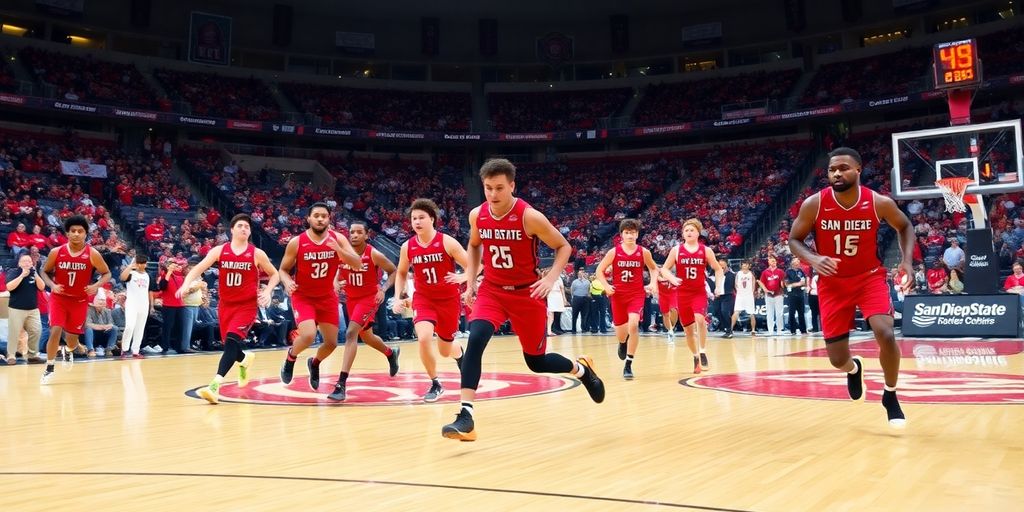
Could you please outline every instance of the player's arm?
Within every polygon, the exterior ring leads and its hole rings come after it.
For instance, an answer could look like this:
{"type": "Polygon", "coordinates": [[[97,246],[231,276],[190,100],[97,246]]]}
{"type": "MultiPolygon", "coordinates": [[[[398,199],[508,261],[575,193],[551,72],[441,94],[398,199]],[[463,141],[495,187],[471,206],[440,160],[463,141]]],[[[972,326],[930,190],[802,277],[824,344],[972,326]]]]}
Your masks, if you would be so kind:
{"type": "Polygon", "coordinates": [[[657,297],[658,293],[657,278],[660,274],[659,269],[653,259],[652,253],[648,249],[643,248],[644,263],[648,270],[650,278],[647,290],[652,296],[657,297]]]}
{"type": "Polygon", "coordinates": [[[550,270],[547,275],[531,285],[531,298],[546,298],[552,287],[564,270],[572,251],[572,247],[564,237],[542,213],[532,208],[527,208],[524,214],[523,224],[527,234],[538,237],[543,243],[555,251],[554,257],[550,270]]]}
{"type": "Polygon", "coordinates": [[[482,243],[477,226],[477,221],[480,208],[479,206],[470,211],[469,215],[470,231],[470,237],[466,248],[467,256],[466,276],[467,280],[466,284],[467,286],[463,299],[466,306],[471,306],[475,298],[477,287],[477,279],[482,267],[482,243]]]}
{"type": "Polygon", "coordinates": [[[395,284],[397,277],[396,266],[382,253],[372,248],[371,253],[371,259],[377,267],[381,269],[388,274],[387,280],[383,286],[379,288],[376,297],[376,303],[381,304],[384,300],[386,290],[390,289],[395,284]]]}
{"type": "Polygon", "coordinates": [[[90,248],[90,260],[96,272],[100,274],[100,279],[96,282],[85,287],[86,292],[91,295],[97,293],[100,287],[109,282],[112,277],[111,272],[108,266],[99,251],[94,248],[90,248]]]}
{"type": "Polygon", "coordinates": [[[287,295],[291,296],[298,287],[291,275],[291,273],[296,263],[296,258],[298,249],[299,241],[298,237],[293,237],[287,245],[278,270],[279,279],[287,295]]]}
{"type": "Polygon", "coordinates": [[[266,253],[260,249],[256,249],[255,256],[256,265],[265,273],[270,276],[267,285],[257,298],[258,304],[263,307],[269,306],[271,302],[271,298],[273,291],[277,286],[280,280],[280,272],[273,266],[266,253]]]}
{"type": "Polygon", "coordinates": [[[407,306],[407,301],[404,297],[407,279],[407,275],[410,267],[408,255],[408,250],[409,240],[402,244],[400,252],[399,259],[395,274],[395,282],[394,301],[392,311],[396,314],[400,314],[407,306]]]}
{"type": "Polygon", "coordinates": [[[714,296],[716,297],[724,295],[724,270],[718,262],[717,258],[713,250],[709,247],[705,246],[705,257],[708,264],[711,267],[715,274],[715,283],[714,296]]]}
{"type": "MultiPolygon", "coordinates": [[[[445,234],[443,237],[443,241],[446,252],[454,259],[457,265],[465,270],[468,265],[468,257],[466,251],[457,240],[450,236],[445,234]]],[[[465,272],[460,274],[456,273],[449,273],[445,278],[445,282],[451,284],[464,284],[467,280],[467,275],[465,272]]]]}
{"type": "Polygon", "coordinates": [[[207,270],[218,261],[224,245],[220,245],[211,249],[204,258],[189,271],[181,285],[175,294],[177,298],[181,298],[188,293],[193,283],[207,270]]]}
{"type": "Polygon", "coordinates": [[[659,270],[661,275],[665,280],[674,285],[677,286],[681,284],[681,280],[671,272],[675,267],[678,256],[678,245],[671,249],[663,265],[659,270]]]}
{"type": "Polygon", "coordinates": [[[360,268],[362,264],[361,255],[356,253],[348,239],[339,233],[331,231],[336,235],[337,246],[335,249],[343,261],[352,268],[360,268]]]}
{"type": "Polygon", "coordinates": [[[615,253],[615,249],[613,248],[606,253],[606,254],[599,263],[595,273],[595,277],[597,280],[603,287],[609,296],[613,295],[615,292],[614,286],[607,281],[606,273],[614,261],[615,253]]]}
{"type": "MultiPolygon", "coordinates": [[[[913,276],[913,249],[916,239],[912,222],[898,207],[893,199],[873,192],[876,212],[879,219],[886,222],[897,232],[902,255],[900,267],[908,276],[913,276]]],[[[912,278],[905,283],[898,284],[905,292],[912,288],[912,278]]]]}
{"type": "Polygon", "coordinates": [[[810,235],[820,205],[820,194],[816,193],[808,198],[802,203],[797,216],[792,225],[788,244],[793,255],[810,264],[814,270],[825,276],[835,275],[838,269],[839,259],[819,255],[806,244],[805,239],[810,235]]]}

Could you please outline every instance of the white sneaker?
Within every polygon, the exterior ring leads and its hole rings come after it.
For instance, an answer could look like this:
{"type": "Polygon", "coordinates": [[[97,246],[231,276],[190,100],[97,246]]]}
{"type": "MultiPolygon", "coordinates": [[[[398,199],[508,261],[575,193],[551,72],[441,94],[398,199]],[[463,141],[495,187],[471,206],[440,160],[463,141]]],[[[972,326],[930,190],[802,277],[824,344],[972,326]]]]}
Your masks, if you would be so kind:
{"type": "Polygon", "coordinates": [[[142,348],[141,352],[149,354],[154,354],[162,352],[158,347],[147,346],[142,348]]]}
{"type": "Polygon", "coordinates": [[[95,351],[97,356],[100,357],[104,357],[105,355],[105,351],[104,347],[97,347],[95,351]]]}
{"type": "Polygon", "coordinates": [[[61,346],[59,355],[61,360],[61,365],[63,369],[71,370],[74,363],[74,355],[73,351],[68,349],[66,345],[65,346],[61,346]]]}
{"type": "Polygon", "coordinates": [[[40,382],[41,385],[49,385],[52,381],[54,376],[54,372],[48,371],[44,371],[41,377],[40,382]]]}

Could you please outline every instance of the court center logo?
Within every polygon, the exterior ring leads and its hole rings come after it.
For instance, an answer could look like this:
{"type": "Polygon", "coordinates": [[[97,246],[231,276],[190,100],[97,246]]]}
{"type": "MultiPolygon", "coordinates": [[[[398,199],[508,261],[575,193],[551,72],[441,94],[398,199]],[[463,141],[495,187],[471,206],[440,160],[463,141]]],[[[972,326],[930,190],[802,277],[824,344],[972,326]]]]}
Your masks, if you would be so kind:
{"type": "MultiPolygon", "coordinates": [[[[960,404],[1024,404],[1024,376],[1017,375],[965,372],[923,371],[901,371],[898,389],[901,402],[912,403],[960,404]]],[[[683,379],[680,384],[690,387],[764,396],[825,400],[838,400],[849,401],[846,377],[840,371],[825,370],[780,370],[711,375],[683,379]]],[[[880,370],[866,370],[865,377],[867,388],[867,399],[871,401],[881,401],[884,377],[880,370]]]]}
{"type": "MultiPolygon", "coordinates": [[[[335,386],[337,376],[322,375],[318,391],[309,387],[307,376],[297,376],[287,386],[278,378],[252,379],[245,388],[238,387],[237,382],[225,382],[219,389],[221,402],[228,402],[279,405],[331,406],[406,405],[424,404],[423,396],[430,387],[431,382],[425,374],[419,373],[401,374],[392,378],[385,373],[363,373],[350,376],[347,381],[347,399],[343,402],[336,402],[327,398],[335,386]]],[[[476,401],[514,398],[562,391],[577,386],[579,381],[558,376],[496,372],[482,374],[477,394],[476,401]]],[[[459,373],[439,373],[438,377],[445,389],[445,393],[437,403],[455,403],[459,402],[460,378],[459,373]]],[[[199,387],[186,391],[187,396],[201,400],[196,393],[199,387]]]]}
{"type": "Polygon", "coordinates": [[[911,321],[915,326],[923,328],[930,327],[934,325],[994,325],[999,317],[1005,316],[1007,312],[1006,306],[998,303],[975,303],[960,305],[952,303],[946,303],[935,305],[920,303],[916,304],[911,321]]]}

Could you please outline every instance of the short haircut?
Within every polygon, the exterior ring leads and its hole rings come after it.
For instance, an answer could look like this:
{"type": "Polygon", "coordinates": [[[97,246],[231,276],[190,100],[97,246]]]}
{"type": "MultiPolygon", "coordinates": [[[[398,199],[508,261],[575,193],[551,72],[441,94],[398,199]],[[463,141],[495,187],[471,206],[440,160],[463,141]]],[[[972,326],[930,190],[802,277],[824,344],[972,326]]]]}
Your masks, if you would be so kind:
{"type": "Polygon", "coordinates": [[[363,227],[363,231],[368,231],[368,226],[366,222],[364,221],[354,221],[349,224],[349,229],[350,233],[353,227],[358,225],[363,227]]]}
{"type": "Polygon", "coordinates": [[[235,215],[231,219],[229,227],[233,228],[238,221],[245,221],[251,229],[253,226],[252,220],[249,214],[244,213],[240,213],[235,215]]]}
{"type": "Polygon", "coordinates": [[[855,150],[851,148],[847,147],[838,147],[830,152],[828,156],[830,159],[837,156],[848,156],[852,158],[858,165],[858,166],[862,166],[862,159],[860,154],[855,150]]]}
{"type": "Polygon", "coordinates": [[[516,169],[513,163],[507,159],[500,158],[487,159],[480,169],[479,175],[482,180],[500,175],[505,175],[510,183],[515,181],[516,169]]]}
{"type": "Polygon", "coordinates": [[[641,225],[640,220],[629,218],[627,218],[620,221],[619,228],[619,232],[621,233],[627,230],[630,230],[639,232],[641,225]]]}
{"type": "Polygon", "coordinates": [[[331,207],[327,203],[320,201],[314,203],[308,208],[307,213],[307,217],[311,215],[316,208],[322,208],[326,210],[329,216],[332,212],[331,207]]]}
{"type": "Polygon", "coordinates": [[[436,224],[439,217],[439,208],[435,202],[430,199],[424,198],[416,198],[413,202],[408,211],[408,215],[411,215],[412,211],[418,210],[427,213],[436,224]]]}
{"type": "Polygon", "coordinates": [[[685,221],[682,226],[684,229],[689,225],[693,225],[698,232],[699,233],[703,231],[703,226],[701,222],[696,218],[690,218],[685,221]]]}
{"type": "Polygon", "coordinates": [[[148,255],[143,251],[141,251],[136,253],[135,259],[135,263],[138,264],[144,264],[148,262],[148,255]]]}
{"type": "Polygon", "coordinates": [[[69,232],[71,227],[76,226],[80,226],[88,233],[89,229],[89,225],[87,220],[84,216],[80,215],[73,215],[65,220],[64,225],[63,225],[65,233],[69,232]]]}

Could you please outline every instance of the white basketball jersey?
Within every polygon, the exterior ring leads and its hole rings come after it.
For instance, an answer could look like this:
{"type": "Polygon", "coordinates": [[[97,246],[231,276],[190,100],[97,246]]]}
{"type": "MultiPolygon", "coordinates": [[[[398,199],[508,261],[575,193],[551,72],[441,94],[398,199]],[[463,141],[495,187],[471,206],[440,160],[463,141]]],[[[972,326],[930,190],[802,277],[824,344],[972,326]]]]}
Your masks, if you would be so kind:
{"type": "Polygon", "coordinates": [[[736,292],[737,296],[749,297],[753,298],[754,292],[754,277],[752,272],[748,271],[741,271],[736,274],[736,292]]]}

